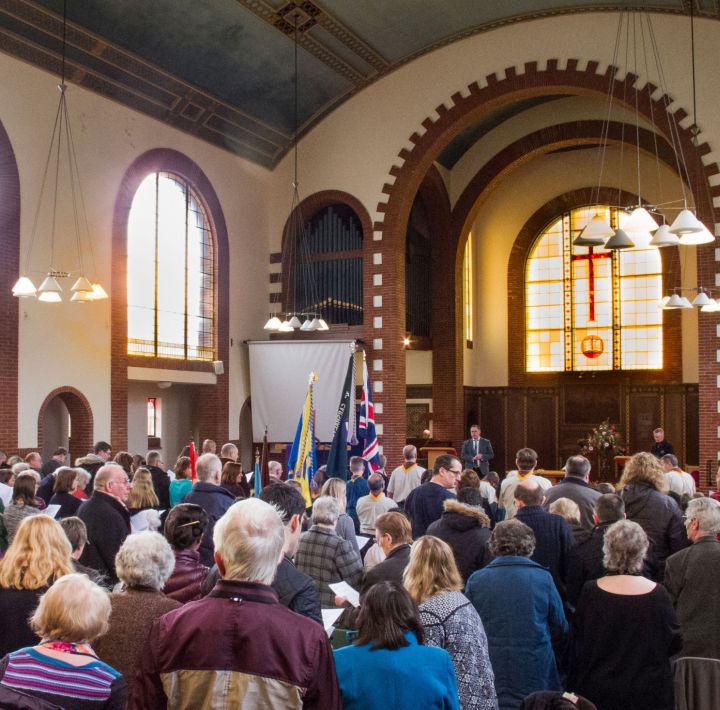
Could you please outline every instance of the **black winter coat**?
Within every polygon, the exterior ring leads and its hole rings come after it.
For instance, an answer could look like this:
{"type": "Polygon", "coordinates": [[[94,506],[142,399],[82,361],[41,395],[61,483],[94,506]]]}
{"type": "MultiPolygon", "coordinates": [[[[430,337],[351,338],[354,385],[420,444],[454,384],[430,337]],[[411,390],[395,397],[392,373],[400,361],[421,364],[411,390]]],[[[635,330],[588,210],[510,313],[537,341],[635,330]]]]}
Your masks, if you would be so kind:
{"type": "Polygon", "coordinates": [[[665,560],[670,555],[690,545],[683,522],[681,510],[675,500],[646,483],[639,482],[627,484],[619,493],[625,504],[626,518],[637,523],[645,530],[650,542],[648,556],[652,561],[656,571],[655,582],[662,582],[664,575],[665,560]]]}
{"type": "Polygon", "coordinates": [[[79,561],[83,564],[102,573],[113,584],[118,581],[115,569],[115,557],[122,544],[131,531],[130,514],[124,504],[112,496],[97,490],[92,493],[91,498],[83,503],[78,510],[78,515],[86,524],[88,536],[88,542],[79,561]]]}
{"type": "Polygon", "coordinates": [[[472,573],[488,564],[492,558],[487,547],[488,542],[491,534],[489,518],[480,508],[462,503],[453,499],[444,502],[444,511],[440,519],[431,524],[428,528],[426,534],[435,536],[444,541],[452,548],[457,565],[464,582],[466,582],[472,573]]]}
{"type": "Polygon", "coordinates": [[[167,473],[158,467],[154,466],[149,466],[148,469],[150,471],[154,490],[159,502],[159,508],[165,511],[169,510],[170,506],[169,490],[170,480],[167,473]]]}

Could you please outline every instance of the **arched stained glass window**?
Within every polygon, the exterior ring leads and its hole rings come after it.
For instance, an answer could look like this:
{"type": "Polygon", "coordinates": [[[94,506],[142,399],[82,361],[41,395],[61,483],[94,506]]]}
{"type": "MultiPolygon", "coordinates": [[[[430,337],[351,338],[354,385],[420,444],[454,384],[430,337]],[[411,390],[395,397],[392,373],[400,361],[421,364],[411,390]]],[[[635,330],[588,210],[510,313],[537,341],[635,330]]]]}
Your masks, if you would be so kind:
{"type": "Polygon", "coordinates": [[[158,172],[149,175],[142,181],[133,199],[128,221],[127,256],[128,354],[194,360],[214,360],[214,241],[208,217],[200,199],[185,180],[174,174],[158,172]]]}
{"type": "Polygon", "coordinates": [[[602,214],[614,228],[622,225],[627,216],[624,212],[607,206],[590,206],[565,213],[543,230],[532,247],[526,269],[526,368],[528,372],[661,369],[663,365],[662,311],[659,306],[662,295],[661,259],[657,248],[648,246],[650,234],[642,241],[633,235],[636,246],[628,250],[610,251],[600,247],[576,247],[572,242],[596,212],[602,214]]]}

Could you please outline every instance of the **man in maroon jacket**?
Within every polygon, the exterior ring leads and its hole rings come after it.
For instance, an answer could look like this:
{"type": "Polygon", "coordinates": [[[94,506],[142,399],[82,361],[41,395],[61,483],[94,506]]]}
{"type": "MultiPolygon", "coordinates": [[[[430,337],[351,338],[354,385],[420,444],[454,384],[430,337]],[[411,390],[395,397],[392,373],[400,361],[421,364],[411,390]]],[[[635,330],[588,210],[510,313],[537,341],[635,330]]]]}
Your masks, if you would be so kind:
{"type": "Polygon", "coordinates": [[[218,522],[214,530],[215,559],[222,577],[208,597],[188,604],[161,617],[153,626],[140,667],[130,706],[139,710],[207,708],[233,706],[340,709],[342,705],[329,641],[321,625],[288,609],[279,603],[277,594],[270,586],[283,553],[284,531],[281,518],[272,506],[255,497],[234,504],[218,522]]]}

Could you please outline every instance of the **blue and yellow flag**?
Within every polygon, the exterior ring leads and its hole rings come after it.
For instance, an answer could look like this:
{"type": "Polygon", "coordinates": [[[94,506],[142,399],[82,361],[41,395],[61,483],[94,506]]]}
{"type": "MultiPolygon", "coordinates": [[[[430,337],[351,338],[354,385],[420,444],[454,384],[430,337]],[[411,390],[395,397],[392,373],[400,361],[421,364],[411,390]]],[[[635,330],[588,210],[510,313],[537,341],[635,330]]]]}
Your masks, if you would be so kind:
{"type": "Polygon", "coordinates": [[[311,507],[312,503],[309,487],[317,467],[317,457],[315,437],[315,414],[313,404],[313,387],[318,378],[316,373],[312,372],[310,376],[304,406],[298,424],[288,463],[288,467],[294,478],[300,481],[307,508],[311,507]]]}

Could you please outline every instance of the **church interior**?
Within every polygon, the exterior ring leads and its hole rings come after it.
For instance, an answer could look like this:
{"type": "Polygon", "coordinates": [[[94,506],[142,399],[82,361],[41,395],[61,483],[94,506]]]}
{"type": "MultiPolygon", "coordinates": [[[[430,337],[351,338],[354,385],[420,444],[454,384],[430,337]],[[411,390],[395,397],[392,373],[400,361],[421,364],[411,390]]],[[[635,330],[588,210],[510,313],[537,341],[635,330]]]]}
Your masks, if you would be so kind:
{"type": "MultiPolygon", "coordinates": [[[[458,448],[474,422],[493,443],[497,471],[513,469],[515,452],[526,445],[537,450],[541,468],[557,470],[591,429],[606,420],[617,427],[628,452],[650,450],[653,429],[663,427],[684,469],[696,467],[706,488],[718,465],[720,428],[720,253],[715,240],[720,196],[717,37],[720,6],[713,0],[579,0],[432,1],[262,0],[78,2],[57,0],[0,0],[0,329],[4,336],[0,354],[0,449],[20,454],[68,446],[73,460],[104,439],[117,451],[161,450],[170,464],[190,438],[237,442],[248,467],[260,438],[253,430],[249,340],[356,340],[364,350],[372,379],[378,438],[391,467],[400,464],[402,446],[430,431],[433,441],[458,448]],[[611,229],[600,241],[581,241],[595,215],[611,229]],[[645,208],[655,226],[638,231],[628,222],[635,208],[645,208]],[[299,315],[297,326],[271,331],[264,327],[272,316],[299,315]],[[629,249],[605,246],[610,235],[636,237],[629,249]],[[682,214],[701,226],[672,232],[682,214]],[[30,279],[32,292],[12,293],[22,276],[30,279]],[[72,289],[81,275],[100,290],[72,289]],[[321,317],[326,330],[297,327],[321,317]]],[[[297,414],[301,403],[277,401],[297,414]]]]}

